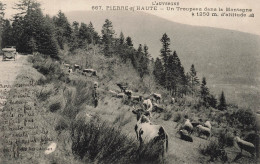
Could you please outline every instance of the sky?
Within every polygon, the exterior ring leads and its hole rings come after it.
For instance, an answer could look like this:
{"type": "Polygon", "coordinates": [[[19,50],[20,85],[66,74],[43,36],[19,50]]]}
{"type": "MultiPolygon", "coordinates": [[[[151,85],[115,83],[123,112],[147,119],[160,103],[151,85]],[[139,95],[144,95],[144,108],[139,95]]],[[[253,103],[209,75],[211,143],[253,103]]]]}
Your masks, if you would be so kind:
{"type": "MultiPolygon", "coordinates": [[[[179,5],[174,7],[189,8],[200,8],[205,9],[205,7],[212,8],[221,8],[226,9],[226,7],[246,9],[252,9],[252,13],[254,13],[254,17],[248,17],[244,18],[236,17],[208,17],[192,16],[191,12],[167,11],[165,5],[158,8],[164,8],[164,10],[150,11],[144,11],[146,12],[166,19],[175,22],[192,25],[201,26],[207,26],[212,27],[230,29],[250,33],[260,35],[260,0],[38,0],[42,5],[43,13],[51,15],[56,15],[59,10],[65,12],[84,10],[92,10],[92,6],[100,6],[100,5],[104,7],[113,5],[114,6],[120,6],[124,5],[133,6],[152,6],[152,3],[159,2],[179,2],[179,5]]],[[[0,0],[7,5],[6,8],[6,18],[10,18],[16,11],[12,9],[15,3],[20,1],[18,0],[0,0]]],[[[219,15],[226,11],[220,12],[218,11],[219,15]]]]}

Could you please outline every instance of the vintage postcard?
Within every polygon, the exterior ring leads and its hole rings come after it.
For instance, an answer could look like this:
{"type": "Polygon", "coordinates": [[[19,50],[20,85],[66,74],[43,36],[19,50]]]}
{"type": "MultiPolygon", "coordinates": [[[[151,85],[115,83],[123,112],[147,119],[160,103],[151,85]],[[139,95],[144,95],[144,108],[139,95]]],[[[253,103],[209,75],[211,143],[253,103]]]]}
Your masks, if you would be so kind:
{"type": "Polygon", "coordinates": [[[119,164],[131,163],[136,164],[165,163],[169,164],[196,163],[259,163],[260,93],[260,8],[258,0],[93,0],[0,0],[0,163],[7,164],[19,163],[24,164],[49,164],[60,163],[69,164],[86,163],[119,164]]]}

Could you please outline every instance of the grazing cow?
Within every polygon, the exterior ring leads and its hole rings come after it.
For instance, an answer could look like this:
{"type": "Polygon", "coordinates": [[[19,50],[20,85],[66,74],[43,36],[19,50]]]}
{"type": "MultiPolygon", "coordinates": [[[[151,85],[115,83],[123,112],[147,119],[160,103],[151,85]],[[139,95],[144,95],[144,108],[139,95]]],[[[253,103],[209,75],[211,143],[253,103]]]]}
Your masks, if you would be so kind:
{"type": "Polygon", "coordinates": [[[182,126],[181,126],[180,130],[182,130],[183,129],[187,131],[190,136],[193,132],[193,126],[190,121],[191,120],[187,119],[186,120],[182,126]]]}
{"type": "Polygon", "coordinates": [[[179,130],[180,138],[181,139],[186,141],[193,142],[193,140],[191,136],[190,136],[188,131],[184,130],[179,130]]]}
{"type": "Polygon", "coordinates": [[[235,137],[234,138],[234,142],[238,145],[241,150],[241,154],[242,154],[242,150],[244,150],[248,152],[253,156],[254,156],[254,154],[256,151],[254,144],[250,143],[252,142],[248,142],[246,141],[241,139],[241,138],[237,136],[235,137]]]}
{"type": "Polygon", "coordinates": [[[129,90],[125,90],[124,92],[126,96],[127,94],[128,98],[131,98],[133,91],[129,90]]]}
{"type": "Polygon", "coordinates": [[[161,94],[154,93],[149,96],[151,96],[155,99],[156,103],[158,101],[160,104],[160,101],[162,98],[161,94]]]}
{"type": "Polygon", "coordinates": [[[127,87],[126,85],[123,85],[119,83],[117,83],[117,85],[121,90],[121,92],[125,92],[125,91],[127,87]]]}
{"type": "Polygon", "coordinates": [[[68,72],[71,73],[73,72],[72,68],[69,67],[69,68],[68,72]]]}
{"type": "Polygon", "coordinates": [[[210,138],[211,134],[211,130],[208,128],[201,125],[198,125],[197,128],[198,136],[200,137],[201,134],[205,135],[207,138],[207,139],[210,138]]]}
{"type": "Polygon", "coordinates": [[[153,105],[152,106],[152,101],[149,99],[143,101],[143,105],[145,109],[145,110],[150,111],[152,111],[153,105]]]}
{"type": "Polygon", "coordinates": [[[107,91],[111,94],[112,94],[112,97],[117,97],[117,95],[118,93],[112,90],[107,91]]]}
{"type": "Polygon", "coordinates": [[[70,67],[70,64],[64,63],[62,64],[66,67],[70,67]]]}
{"type": "Polygon", "coordinates": [[[191,123],[193,127],[196,127],[201,124],[198,122],[191,122],[191,123]]]}
{"type": "Polygon", "coordinates": [[[143,98],[142,96],[131,96],[131,100],[141,102],[143,98]]]}
{"type": "Polygon", "coordinates": [[[74,70],[78,70],[76,69],[80,70],[80,65],[74,64],[74,70]]]}
{"type": "Polygon", "coordinates": [[[152,111],[158,112],[159,112],[159,113],[164,111],[163,107],[160,106],[156,103],[152,104],[154,105],[154,110],[152,111]]]}
{"type": "Polygon", "coordinates": [[[147,117],[149,114],[149,112],[142,109],[135,109],[134,107],[133,113],[136,114],[137,119],[137,123],[135,126],[135,131],[138,139],[140,143],[140,147],[141,147],[143,143],[156,143],[162,141],[163,141],[163,145],[161,145],[163,148],[163,152],[162,152],[164,155],[164,149],[166,147],[166,153],[168,150],[168,135],[165,130],[163,126],[159,125],[155,125],[151,123],[150,119],[147,117]],[[164,147],[164,144],[166,144],[166,146],[164,147]]]}
{"type": "Polygon", "coordinates": [[[123,93],[118,93],[116,97],[119,98],[124,98],[125,96],[125,94],[123,93]]]}
{"type": "MultiPolygon", "coordinates": [[[[97,71],[93,69],[83,69],[83,71],[81,72],[86,73],[91,73],[91,75],[96,76],[97,75],[97,71]]],[[[86,75],[86,74],[85,73],[85,75],[86,75]]]]}
{"type": "Polygon", "coordinates": [[[204,126],[209,128],[210,130],[212,127],[210,121],[206,121],[204,124],[204,126]]]}

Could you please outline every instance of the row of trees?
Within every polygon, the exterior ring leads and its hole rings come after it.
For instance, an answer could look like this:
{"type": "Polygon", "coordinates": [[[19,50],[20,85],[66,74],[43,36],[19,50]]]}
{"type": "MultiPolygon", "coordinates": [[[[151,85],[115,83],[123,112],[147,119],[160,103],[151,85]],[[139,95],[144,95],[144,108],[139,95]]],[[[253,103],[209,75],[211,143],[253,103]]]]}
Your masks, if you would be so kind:
{"type": "Polygon", "coordinates": [[[190,71],[185,74],[184,68],[181,63],[176,51],[172,51],[170,48],[170,39],[165,32],[161,39],[162,47],[160,51],[161,55],[161,58],[156,58],[153,74],[154,74],[156,82],[160,85],[164,87],[170,92],[172,96],[181,96],[189,94],[197,96],[200,96],[202,105],[207,107],[211,106],[211,107],[220,109],[221,110],[226,110],[226,104],[225,99],[224,92],[221,93],[219,106],[217,105],[217,101],[215,97],[211,94],[210,94],[209,90],[206,85],[206,78],[203,76],[201,84],[200,84],[195,67],[192,63],[190,71]]]}
{"type": "Polygon", "coordinates": [[[12,25],[8,19],[4,20],[3,30],[2,37],[2,47],[9,45],[16,45],[18,52],[31,53],[37,51],[41,53],[50,55],[57,58],[58,50],[57,41],[55,37],[55,32],[54,27],[51,20],[48,16],[44,16],[40,7],[40,3],[34,0],[20,0],[17,4],[16,2],[14,9],[17,9],[17,14],[14,15],[12,19],[12,25]]]}

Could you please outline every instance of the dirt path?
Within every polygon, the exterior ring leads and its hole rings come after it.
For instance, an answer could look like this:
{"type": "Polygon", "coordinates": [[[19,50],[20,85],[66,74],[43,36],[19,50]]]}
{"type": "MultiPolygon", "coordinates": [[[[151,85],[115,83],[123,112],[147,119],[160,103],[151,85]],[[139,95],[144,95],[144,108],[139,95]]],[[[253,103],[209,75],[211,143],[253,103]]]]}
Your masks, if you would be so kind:
{"type": "Polygon", "coordinates": [[[3,102],[7,101],[6,100],[5,98],[8,94],[8,92],[11,88],[11,86],[14,82],[22,67],[26,62],[27,56],[21,55],[18,54],[15,61],[13,59],[9,60],[2,61],[2,55],[0,58],[0,96],[1,96],[0,101],[0,109],[4,108],[3,107],[3,102]]]}

